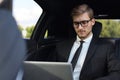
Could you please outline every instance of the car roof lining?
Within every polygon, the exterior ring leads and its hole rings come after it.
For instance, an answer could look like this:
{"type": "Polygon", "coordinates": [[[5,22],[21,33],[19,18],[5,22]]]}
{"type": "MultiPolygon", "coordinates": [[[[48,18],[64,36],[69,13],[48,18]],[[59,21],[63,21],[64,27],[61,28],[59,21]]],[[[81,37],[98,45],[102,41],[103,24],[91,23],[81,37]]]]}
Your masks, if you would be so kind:
{"type": "Polygon", "coordinates": [[[119,14],[120,16],[120,10],[119,12],[120,5],[120,1],[116,0],[112,1],[114,0],[35,0],[42,8],[43,10],[49,12],[51,14],[57,15],[60,14],[66,14],[67,16],[68,12],[69,14],[74,5],[80,4],[83,3],[89,4],[94,10],[95,14],[95,17],[98,19],[120,19],[119,14]]]}

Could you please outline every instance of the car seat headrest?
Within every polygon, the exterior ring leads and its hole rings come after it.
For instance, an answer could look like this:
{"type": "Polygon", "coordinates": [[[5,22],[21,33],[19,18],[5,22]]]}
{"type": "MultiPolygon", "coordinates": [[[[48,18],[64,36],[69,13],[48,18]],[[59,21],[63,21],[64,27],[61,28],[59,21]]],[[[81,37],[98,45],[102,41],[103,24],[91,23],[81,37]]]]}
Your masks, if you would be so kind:
{"type": "Polygon", "coordinates": [[[102,30],[102,23],[101,23],[97,21],[96,21],[94,26],[93,27],[92,31],[94,36],[96,37],[100,37],[99,36],[102,30]]]}

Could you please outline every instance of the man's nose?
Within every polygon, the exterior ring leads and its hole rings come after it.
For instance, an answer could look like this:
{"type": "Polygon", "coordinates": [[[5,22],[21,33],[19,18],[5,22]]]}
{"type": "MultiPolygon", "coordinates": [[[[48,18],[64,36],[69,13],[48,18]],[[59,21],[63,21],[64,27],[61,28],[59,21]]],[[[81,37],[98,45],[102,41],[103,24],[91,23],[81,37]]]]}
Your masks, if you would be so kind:
{"type": "Polygon", "coordinates": [[[82,28],[82,26],[79,22],[78,27],[78,28],[82,28]]]}

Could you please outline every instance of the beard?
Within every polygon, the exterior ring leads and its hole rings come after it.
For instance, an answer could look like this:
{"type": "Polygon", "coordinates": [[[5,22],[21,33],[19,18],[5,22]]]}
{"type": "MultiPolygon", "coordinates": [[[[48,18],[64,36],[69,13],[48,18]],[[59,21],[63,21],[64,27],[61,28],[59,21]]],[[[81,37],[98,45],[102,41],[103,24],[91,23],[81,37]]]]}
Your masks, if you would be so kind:
{"type": "Polygon", "coordinates": [[[81,31],[83,32],[78,32],[77,34],[79,38],[83,40],[84,39],[85,39],[90,36],[92,32],[91,31],[87,33],[84,31],[85,32],[81,31]]]}

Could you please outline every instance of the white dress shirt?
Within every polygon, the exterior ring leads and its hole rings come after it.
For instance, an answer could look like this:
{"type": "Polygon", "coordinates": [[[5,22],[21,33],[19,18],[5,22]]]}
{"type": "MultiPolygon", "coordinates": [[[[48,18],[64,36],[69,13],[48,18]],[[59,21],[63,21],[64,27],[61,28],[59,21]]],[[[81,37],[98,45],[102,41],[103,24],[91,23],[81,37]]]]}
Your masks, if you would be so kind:
{"type": "MultiPolygon", "coordinates": [[[[89,37],[84,40],[83,46],[80,54],[77,62],[75,68],[73,72],[73,76],[74,80],[79,80],[80,73],[85,60],[89,46],[93,36],[93,35],[92,33],[89,37]]],[[[77,35],[77,38],[73,45],[73,47],[72,47],[68,61],[70,64],[72,60],[74,55],[80,44],[80,39],[77,35]]]]}

